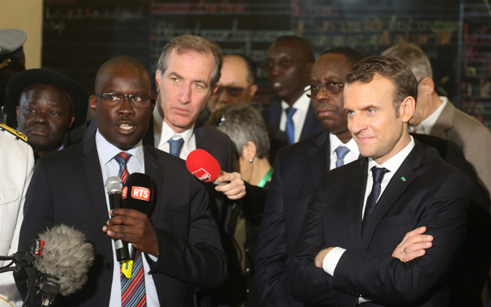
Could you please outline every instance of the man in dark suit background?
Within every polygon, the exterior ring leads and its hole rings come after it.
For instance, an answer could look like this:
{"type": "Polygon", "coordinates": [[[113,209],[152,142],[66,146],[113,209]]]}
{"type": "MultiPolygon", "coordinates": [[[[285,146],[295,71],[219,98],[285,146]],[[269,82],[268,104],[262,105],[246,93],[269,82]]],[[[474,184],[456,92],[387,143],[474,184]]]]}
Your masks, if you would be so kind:
{"type": "MultiPolygon", "coordinates": [[[[186,169],[184,161],[143,144],[141,140],[147,129],[154,103],[150,96],[150,81],[143,65],[136,60],[128,57],[117,57],[101,65],[96,77],[95,94],[90,97],[90,107],[96,114],[99,126],[96,134],[83,143],[46,157],[39,161],[26,197],[24,220],[21,230],[19,249],[28,250],[37,234],[54,225],[67,224],[83,232],[95,248],[95,262],[89,273],[89,280],[80,291],[67,297],[58,297],[55,303],[61,306],[121,306],[120,266],[116,259],[112,239],[123,239],[142,252],[145,274],[146,306],[194,306],[194,291],[197,286],[218,286],[226,279],[226,259],[221,246],[217,227],[208,209],[208,196],[204,187],[186,169]],[[104,182],[108,177],[118,175],[119,163],[112,157],[121,152],[131,155],[127,164],[128,173],[139,172],[148,174],[156,183],[156,206],[151,216],[132,209],[116,209],[109,212],[111,217],[109,221],[104,182]]],[[[24,284],[20,275],[17,279],[19,290],[25,294],[24,284]]]]}
{"type": "Polygon", "coordinates": [[[325,171],[335,168],[338,158],[344,159],[344,164],[359,158],[358,149],[347,128],[346,116],[343,109],[343,88],[345,77],[354,65],[363,58],[362,54],[356,50],[349,48],[331,48],[320,55],[313,66],[310,81],[312,105],[318,120],[324,127],[324,131],[315,134],[304,140],[280,150],[275,162],[273,177],[267,200],[259,237],[256,272],[261,294],[261,306],[303,306],[300,302],[293,300],[287,285],[286,274],[286,262],[292,255],[293,246],[298,235],[314,189],[320,177],[325,171]],[[339,157],[336,151],[339,146],[351,149],[344,157],[339,157]]]}
{"type": "Polygon", "coordinates": [[[417,93],[417,81],[407,65],[397,59],[389,57],[371,57],[357,64],[346,78],[344,98],[349,130],[358,145],[362,156],[367,157],[325,174],[317,187],[295,248],[295,256],[288,265],[289,284],[294,297],[309,304],[333,306],[354,306],[358,304],[365,306],[450,306],[448,277],[452,265],[457,258],[466,236],[467,209],[471,199],[472,183],[465,175],[427,152],[415,142],[408,132],[408,122],[414,112],[417,93]],[[407,262],[396,259],[414,251],[404,237],[406,233],[421,226],[426,226],[426,235],[432,235],[434,244],[423,256],[407,262]]]}
{"type": "Polygon", "coordinates": [[[278,128],[286,133],[287,141],[288,145],[298,142],[319,131],[323,130],[322,126],[318,121],[315,115],[305,88],[308,84],[312,67],[315,61],[313,52],[311,46],[305,39],[295,36],[279,36],[270,47],[267,53],[267,58],[265,62],[265,68],[267,77],[274,94],[281,101],[273,104],[263,112],[263,116],[267,124],[278,128]],[[288,124],[291,119],[293,128],[291,131],[288,124]]]}

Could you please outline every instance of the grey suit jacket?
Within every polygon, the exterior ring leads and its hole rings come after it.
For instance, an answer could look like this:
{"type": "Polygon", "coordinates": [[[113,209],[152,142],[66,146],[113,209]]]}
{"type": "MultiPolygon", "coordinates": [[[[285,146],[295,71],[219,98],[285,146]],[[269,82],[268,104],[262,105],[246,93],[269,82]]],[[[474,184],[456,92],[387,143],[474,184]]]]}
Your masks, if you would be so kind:
{"type": "Polygon", "coordinates": [[[429,134],[435,136],[452,141],[458,145],[462,150],[466,158],[474,167],[477,173],[481,183],[485,186],[489,194],[491,194],[491,131],[476,119],[460,110],[456,109],[452,103],[448,101],[441,114],[429,134]]]}

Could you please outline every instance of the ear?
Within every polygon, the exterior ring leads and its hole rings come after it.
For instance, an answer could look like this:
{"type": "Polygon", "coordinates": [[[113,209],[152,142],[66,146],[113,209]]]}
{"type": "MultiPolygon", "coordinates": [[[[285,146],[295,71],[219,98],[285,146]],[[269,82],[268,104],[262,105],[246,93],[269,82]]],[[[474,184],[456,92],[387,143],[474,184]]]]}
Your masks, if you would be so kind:
{"type": "Polygon", "coordinates": [[[157,89],[157,92],[160,85],[161,78],[159,70],[156,70],[155,75],[155,77],[157,89]]]}
{"type": "Polygon", "coordinates": [[[255,144],[251,141],[248,141],[246,145],[243,146],[242,155],[246,160],[254,159],[256,156],[257,148],[255,144]]]}
{"type": "Polygon", "coordinates": [[[19,118],[19,113],[20,115],[19,108],[21,107],[17,106],[16,109],[16,118],[18,122],[19,118]]]}
{"type": "Polygon", "coordinates": [[[72,112],[70,115],[70,121],[68,127],[69,130],[71,128],[73,124],[75,119],[75,116],[72,112]]]}
{"type": "Polygon", "coordinates": [[[91,95],[89,98],[89,106],[92,112],[96,117],[97,114],[97,99],[95,95],[91,95]]]}
{"type": "Polygon", "coordinates": [[[435,85],[433,79],[432,79],[428,77],[424,77],[420,82],[418,86],[419,89],[422,94],[427,95],[431,95],[434,93],[435,89],[435,85]]]}
{"type": "Polygon", "coordinates": [[[255,84],[251,85],[251,86],[249,90],[249,93],[252,101],[252,98],[253,100],[255,94],[258,89],[258,86],[255,84]]]}
{"type": "Polygon", "coordinates": [[[307,62],[305,66],[305,72],[307,76],[308,79],[306,80],[310,80],[310,79],[312,68],[314,64],[314,62],[307,62]]]}
{"type": "Polygon", "coordinates": [[[416,102],[414,98],[410,96],[409,96],[405,98],[405,99],[401,104],[399,108],[399,113],[403,123],[408,123],[410,118],[413,116],[415,109],[416,102]]]}

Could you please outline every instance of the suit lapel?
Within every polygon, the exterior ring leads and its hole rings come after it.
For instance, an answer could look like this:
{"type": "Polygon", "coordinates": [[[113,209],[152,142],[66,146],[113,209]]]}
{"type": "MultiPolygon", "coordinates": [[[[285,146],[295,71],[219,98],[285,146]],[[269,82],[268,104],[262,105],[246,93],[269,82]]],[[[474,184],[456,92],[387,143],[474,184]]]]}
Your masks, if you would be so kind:
{"type": "Polygon", "coordinates": [[[108,213],[106,204],[105,191],[101,168],[95,143],[95,134],[91,138],[84,142],[83,149],[82,167],[85,178],[85,182],[88,188],[89,194],[90,192],[91,202],[86,206],[92,206],[92,210],[95,216],[96,221],[106,221],[108,218],[108,213]]]}
{"type": "Polygon", "coordinates": [[[448,139],[447,134],[448,134],[448,130],[452,128],[454,111],[454,107],[449,100],[447,103],[443,109],[442,112],[435,123],[431,130],[430,135],[436,136],[444,139],[448,139]]]}
{"type": "Polygon", "coordinates": [[[364,195],[367,179],[367,171],[368,163],[366,157],[354,162],[355,163],[359,163],[359,167],[350,169],[349,180],[346,186],[351,187],[346,195],[346,201],[342,203],[346,206],[346,213],[345,217],[346,219],[345,224],[348,228],[348,233],[353,246],[360,246],[361,238],[361,225],[362,217],[361,213],[363,207],[364,195]]]}
{"type": "Polygon", "coordinates": [[[424,154],[424,150],[417,144],[416,145],[408,156],[396,172],[385,189],[373,210],[366,225],[363,236],[363,248],[366,249],[369,244],[374,231],[381,220],[390,208],[396,205],[400,205],[398,201],[400,197],[411,183],[415,180],[416,176],[415,169],[421,165],[424,154]]]}
{"type": "Polygon", "coordinates": [[[310,102],[309,104],[308,111],[305,120],[300,137],[300,141],[315,133],[323,129],[323,128],[314,113],[313,107],[312,106],[310,102]]]}
{"type": "MultiPolygon", "coordinates": [[[[308,169],[312,170],[313,174],[309,174],[309,178],[320,178],[323,173],[329,170],[330,161],[330,157],[328,149],[330,145],[329,137],[329,133],[325,130],[322,134],[321,133],[308,150],[308,161],[309,165],[308,169]]],[[[317,185],[317,181],[313,184],[317,185]]]]}
{"type": "MultiPolygon", "coordinates": [[[[159,192],[162,192],[162,189],[158,188],[164,186],[163,178],[164,178],[165,167],[159,164],[158,157],[154,151],[155,149],[148,145],[144,145],[145,172],[149,176],[151,177],[155,184],[154,199],[155,204],[161,199],[162,199],[163,195],[159,195],[159,192]]],[[[151,216],[158,216],[158,211],[162,206],[155,205],[154,210],[151,216]]]]}

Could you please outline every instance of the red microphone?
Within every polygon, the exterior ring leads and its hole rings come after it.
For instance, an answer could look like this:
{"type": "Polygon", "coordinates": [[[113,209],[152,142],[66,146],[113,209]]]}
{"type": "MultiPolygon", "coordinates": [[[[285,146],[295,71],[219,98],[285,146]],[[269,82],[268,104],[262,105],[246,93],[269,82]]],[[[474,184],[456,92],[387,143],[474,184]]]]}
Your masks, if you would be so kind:
{"type": "Polygon", "coordinates": [[[190,172],[201,181],[206,182],[213,182],[219,177],[221,172],[219,162],[211,155],[207,151],[200,149],[196,149],[191,152],[188,156],[186,160],[186,165],[189,172],[190,172]]]}

